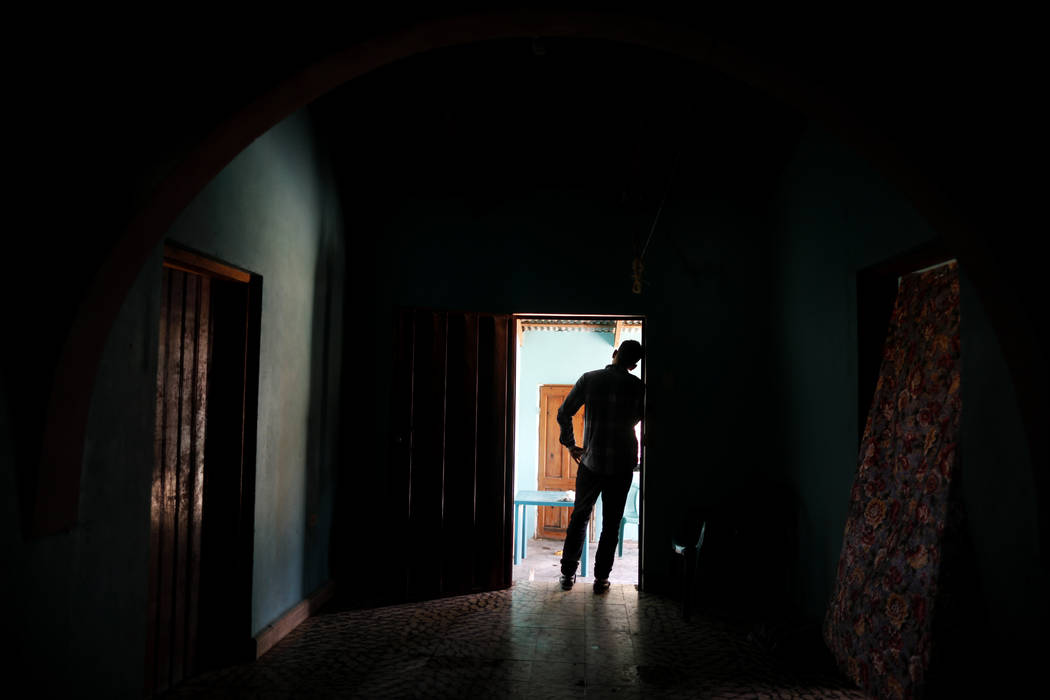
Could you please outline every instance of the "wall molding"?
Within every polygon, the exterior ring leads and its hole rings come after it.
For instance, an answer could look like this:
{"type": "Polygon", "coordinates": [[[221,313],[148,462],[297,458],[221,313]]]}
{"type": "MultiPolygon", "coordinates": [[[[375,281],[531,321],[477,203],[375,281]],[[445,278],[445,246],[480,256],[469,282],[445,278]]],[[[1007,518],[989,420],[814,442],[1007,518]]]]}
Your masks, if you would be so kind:
{"type": "Polygon", "coordinates": [[[254,636],[254,658],[258,659],[262,656],[305,620],[311,616],[333,597],[335,589],[335,582],[330,580],[309,596],[293,607],[254,636]]]}

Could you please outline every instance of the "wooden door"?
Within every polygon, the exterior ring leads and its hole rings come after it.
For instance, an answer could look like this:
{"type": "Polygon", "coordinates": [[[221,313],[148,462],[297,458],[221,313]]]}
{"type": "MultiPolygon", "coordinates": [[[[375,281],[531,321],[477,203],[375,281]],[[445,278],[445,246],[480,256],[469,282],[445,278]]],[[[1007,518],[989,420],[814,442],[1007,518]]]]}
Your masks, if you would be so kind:
{"type": "Polygon", "coordinates": [[[206,432],[207,380],[210,355],[210,278],[164,267],[157,388],[155,460],[151,509],[151,553],[147,663],[149,690],[162,691],[192,674],[196,660],[203,497],[204,453],[206,432]]]}
{"type": "MultiPolygon", "coordinates": [[[[538,478],[538,490],[574,491],[578,466],[567,448],[560,444],[560,426],[557,421],[557,411],[572,388],[572,385],[540,385],[540,402],[538,478]]],[[[548,507],[538,506],[536,538],[564,540],[572,508],[548,507]]],[[[582,443],[585,406],[573,417],[573,426],[578,445],[582,443]]]]}
{"type": "Polygon", "coordinates": [[[150,554],[147,605],[146,694],[159,693],[204,670],[246,660],[251,652],[251,595],[254,506],[254,456],[261,282],[247,273],[171,247],[166,252],[163,271],[158,358],[155,446],[150,522],[150,554]]]}
{"type": "Polygon", "coordinates": [[[383,582],[392,600],[419,600],[508,587],[511,583],[513,424],[514,335],[508,315],[407,309],[400,312],[392,398],[394,434],[388,492],[391,544],[383,582]]]}

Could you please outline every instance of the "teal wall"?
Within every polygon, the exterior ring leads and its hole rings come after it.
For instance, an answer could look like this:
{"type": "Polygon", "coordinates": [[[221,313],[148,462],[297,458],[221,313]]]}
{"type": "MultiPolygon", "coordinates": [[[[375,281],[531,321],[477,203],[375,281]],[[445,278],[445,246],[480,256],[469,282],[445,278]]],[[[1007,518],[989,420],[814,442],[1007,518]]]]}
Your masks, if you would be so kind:
{"type": "Polygon", "coordinates": [[[963,273],[961,289],[962,393],[961,440],[960,459],[963,498],[972,542],[977,603],[962,613],[959,636],[963,644],[972,643],[974,630],[988,630],[983,644],[976,644],[977,654],[994,658],[999,668],[1021,663],[1035,669],[1041,660],[1039,649],[1045,649],[1045,629],[1042,625],[1048,610],[1044,581],[1041,577],[1034,469],[1038,467],[1029,453],[1017,409],[1015,390],[997,339],[970,279],[963,273]]]}
{"type": "MultiPolygon", "coordinates": [[[[584,372],[602,368],[611,362],[614,333],[541,330],[523,332],[523,344],[518,348],[517,387],[517,409],[515,426],[515,489],[537,490],[539,423],[539,385],[544,384],[574,384],[584,372]]],[[[536,508],[527,508],[525,533],[529,537],[534,536],[536,525],[536,508]]],[[[638,540],[637,525],[630,524],[625,527],[625,539],[638,540]]],[[[641,364],[632,373],[641,377],[641,364]]],[[[601,523],[601,512],[598,508],[598,528],[601,523]]],[[[577,442],[582,441],[582,435],[576,435],[577,442]]]]}
{"type": "MultiPolygon", "coordinates": [[[[896,191],[854,154],[815,127],[805,134],[783,178],[773,251],[776,265],[773,342],[778,351],[773,429],[778,436],[780,465],[799,494],[797,605],[811,618],[821,618],[833,583],[858,454],[856,272],[932,238],[935,232],[896,191]]],[[[957,642],[991,658],[1021,658],[1036,633],[1030,621],[1042,615],[1046,605],[1038,589],[1038,537],[1031,462],[1021,433],[1019,413],[1000,349],[963,264],[961,268],[961,325],[963,373],[960,466],[973,558],[967,587],[967,623],[959,628],[957,642]]]]}
{"type": "Polygon", "coordinates": [[[170,230],[169,238],[263,276],[255,510],[255,533],[252,632],[258,632],[326,582],[332,517],[342,352],[343,278],[345,248],[341,210],[324,150],[318,144],[307,112],[291,116],[239,155],[182,214],[170,230]]]}
{"type": "MultiPolygon", "coordinates": [[[[334,435],[341,361],[343,226],[332,181],[307,113],[296,113],[266,133],[229,164],[177,219],[167,238],[263,276],[263,286],[256,479],[255,560],[252,633],[273,621],[329,578],[329,542],[332,514],[334,435]]],[[[26,630],[46,630],[48,652],[25,659],[25,672],[39,691],[69,697],[130,697],[142,694],[146,624],[147,567],[162,250],[158,245],[125,300],[107,341],[92,395],[85,448],[78,522],[71,532],[15,545],[5,558],[11,568],[32,575],[18,606],[26,630]]]]}
{"type": "Polygon", "coordinates": [[[895,191],[860,159],[815,127],[806,133],[785,173],[773,257],[779,262],[775,270],[774,331],[778,368],[774,385],[779,402],[776,412],[782,445],[782,468],[799,493],[799,605],[811,615],[822,615],[837,563],[858,450],[856,272],[932,238],[934,233],[895,191]]]}

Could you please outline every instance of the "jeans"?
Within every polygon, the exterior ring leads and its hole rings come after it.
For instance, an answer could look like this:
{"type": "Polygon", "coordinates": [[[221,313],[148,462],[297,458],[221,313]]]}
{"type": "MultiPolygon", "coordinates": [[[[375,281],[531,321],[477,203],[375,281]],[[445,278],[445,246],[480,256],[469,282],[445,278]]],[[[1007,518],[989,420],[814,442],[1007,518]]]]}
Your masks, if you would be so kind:
{"type": "Polygon", "coordinates": [[[607,579],[612,568],[619,535],[619,529],[634,473],[630,471],[620,474],[598,474],[581,465],[577,472],[574,506],[567,529],[561,562],[561,572],[568,576],[575,574],[586,541],[586,531],[594,505],[599,495],[602,495],[603,505],[602,513],[603,523],[594,564],[594,579],[607,579]]]}

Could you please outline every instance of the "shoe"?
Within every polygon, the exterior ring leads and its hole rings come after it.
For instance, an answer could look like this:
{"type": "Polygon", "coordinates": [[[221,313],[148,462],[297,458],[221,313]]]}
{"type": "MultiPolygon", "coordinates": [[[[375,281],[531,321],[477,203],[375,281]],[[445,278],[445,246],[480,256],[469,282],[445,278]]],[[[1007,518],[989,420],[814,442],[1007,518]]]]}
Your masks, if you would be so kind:
{"type": "Polygon", "coordinates": [[[562,590],[571,590],[575,582],[576,578],[576,573],[569,575],[562,574],[560,577],[560,582],[562,590]]]}
{"type": "Polygon", "coordinates": [[[610,587],[610,583],[608,579],[595,579],[593,587],[595,594],[603,594],[609,591],[610,587]]]}

